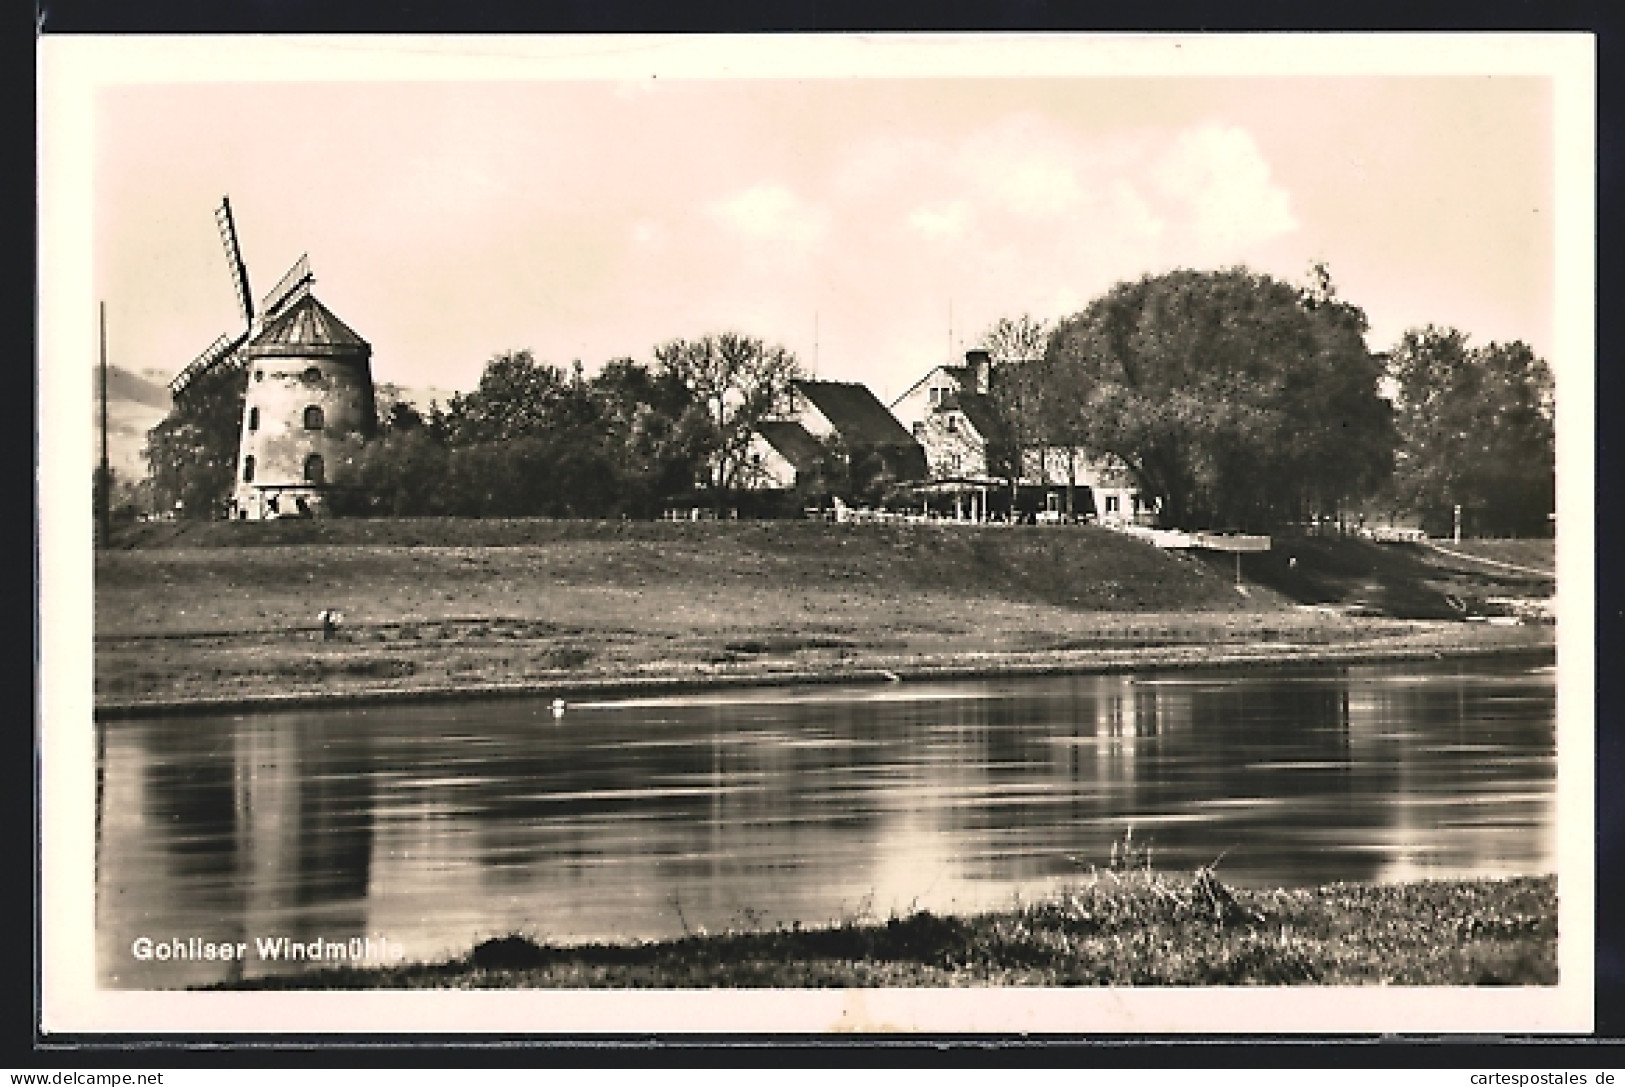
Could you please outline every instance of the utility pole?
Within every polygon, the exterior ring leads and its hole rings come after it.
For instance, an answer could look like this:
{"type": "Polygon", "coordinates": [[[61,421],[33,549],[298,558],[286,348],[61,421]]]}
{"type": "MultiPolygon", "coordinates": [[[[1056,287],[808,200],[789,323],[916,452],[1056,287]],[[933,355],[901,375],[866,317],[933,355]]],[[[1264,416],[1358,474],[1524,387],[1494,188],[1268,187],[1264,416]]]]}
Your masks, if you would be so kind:
{"type": "Polygon", "coordinates": [[[97,491],[97,510],[100,539],[103,546],[107,546],[110,539],[111,474],[108,445],[108,403],[105,300],[100,305],[100,415],[101,433],[100,460],[97,491]]]}

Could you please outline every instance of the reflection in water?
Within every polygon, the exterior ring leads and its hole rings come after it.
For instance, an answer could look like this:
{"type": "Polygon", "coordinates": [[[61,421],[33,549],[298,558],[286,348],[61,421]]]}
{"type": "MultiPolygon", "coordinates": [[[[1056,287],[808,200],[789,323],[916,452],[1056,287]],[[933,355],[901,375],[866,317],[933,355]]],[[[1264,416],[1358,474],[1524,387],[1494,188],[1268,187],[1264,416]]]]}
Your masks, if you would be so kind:
{"type": "Polygon", "coordinates": [[[1108,676],[873,688],[766,691],[578,706],[556,719],[544,700],[109,723],[98,735],[98,967],[104,985],[167,988],[291,968],[255,955],[256,938],[385,938],[415,959],[457,953],[482,937],[519,930],[556,940],[662,937],[690,929],[821,921],[921,907],[971,910],[1045,893],[1104,859],[1129,825],[1160,867],[1186,870],[1223,854],[1222,871],[1235,883],[1297,885],[1352,880],[1548,871],[1552,864],[1555,704],[1552,674],[1505,662],[1235,675],[1108,676]],[[140,935],[248,944],[247,961],[136,961],[130,945],[140,935]]]}

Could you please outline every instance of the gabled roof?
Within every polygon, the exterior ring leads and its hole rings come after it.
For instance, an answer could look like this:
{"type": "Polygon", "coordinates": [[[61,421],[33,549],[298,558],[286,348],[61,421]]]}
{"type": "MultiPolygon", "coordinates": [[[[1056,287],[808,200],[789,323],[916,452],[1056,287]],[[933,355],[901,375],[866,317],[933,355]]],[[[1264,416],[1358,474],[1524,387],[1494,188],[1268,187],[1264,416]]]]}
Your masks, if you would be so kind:
{"type": "Polygon", "coordinates": [[[811,380],[797,380],[794,385],[825,417],[848,445],[869,446],[906,446],[914,444],[912,436],[877,398],[867,386],[857,383],[811,380]]]}
{"type": "MultiPolygon", "coordinates": [[[[932,376],[940,371],[952,379],[955,383],[959,391],[976,391],[977,378],[975,366],[968,362],[961,364],[945,363],[934,366],[891,402],[893,407],[900,403],[929,381],[932,376]]],[[[990,376],[998,373],[1001,367],[992,365],[990,360],[990,376]]],[[[976,353],[976,348],[967,354],[976,353]]]]}
{"type": "Polygon", "coordinates": [[[793,421],[765,421],[757,425],[757,433],[799,473],[815,469],[823,454],[823,447],[801,424],[793,421]]]}
{"type": "Polygon", "coordinates": [[[956,370],[963,371],[967,367],[958,367],[942,364],[933,367],[891,402],[893,407],[900,403],[927,382],[931,376],[941,370],[955,377],[962,387],[964,383],[963,376],[955,373],[956,370]]]}
{"type": "Polygon", "coordinates": [[[991,444],[1002,444],[1007,440],[1007,434],[1003,420],[989,395],[960,391],[951,402],[951,406],[959,409],[985,441],[991,444]]]}
{"type": "Polygon", "coordinates": [[[249,344],[251,350],[268,349],[272,353],[298,349],[316,348],[325,351],[365,351],[370,346],[312,295],[307,293],[265,325],[249,344]]]}

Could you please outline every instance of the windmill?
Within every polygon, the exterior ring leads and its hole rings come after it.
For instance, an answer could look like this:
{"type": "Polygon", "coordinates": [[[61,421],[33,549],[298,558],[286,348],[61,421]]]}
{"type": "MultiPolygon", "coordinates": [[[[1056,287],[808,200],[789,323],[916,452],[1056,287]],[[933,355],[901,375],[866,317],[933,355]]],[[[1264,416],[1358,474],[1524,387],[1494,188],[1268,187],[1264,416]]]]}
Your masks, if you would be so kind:
{"type": "Polygon", "coordinates": [[[234,520],[319,515],[331,495],[347,488],[342,479],[330,479],[328,466],[341,464],[354,450],[353,438],[368,439],[376,426],[376,407],[370,367],[371,346],[311,294],[313,279],[307,255],[302,255],[263,299],[256,314],[228,200],[223,200],[216,216],[245,327],[236,337],[223,336],[180,373],[171,387],[178,405],[205,375],[218,374],[233,381],[243,397],[235,483],[227,511],[234,520]]]}
{"type": "Polygon", "coordinates": [[[265,324],[275,319],[303,294],[315,280],[309,268],[308,255],[302,255],[265,298],[257,318],[247,270],[242,254],[228,197],[224,197],[215,215],[244,326],[239,335],[222,334],[180,372],[170,383],[172,398],[179,402],[200,378],[217,369],[243,370],[246,361],[239,351],[265,324]]]}

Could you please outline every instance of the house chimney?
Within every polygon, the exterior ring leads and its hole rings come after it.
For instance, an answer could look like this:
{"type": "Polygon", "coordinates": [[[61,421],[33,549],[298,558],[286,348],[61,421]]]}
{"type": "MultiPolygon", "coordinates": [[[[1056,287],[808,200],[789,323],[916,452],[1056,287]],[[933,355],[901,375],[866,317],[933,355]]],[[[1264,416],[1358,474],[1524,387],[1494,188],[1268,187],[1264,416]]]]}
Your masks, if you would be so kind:
{"type": "Polygon", "coordinates": [[[984,349],[973,349],[966,352],[965,357],[967,368],[970,370],[974,387],[973,391],[984,395],[990,393],[991,375],[991,353],[984,349]]]}

